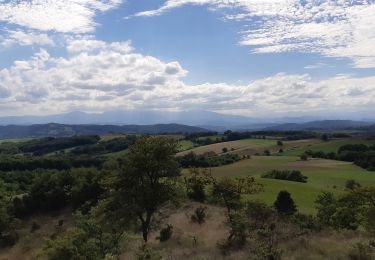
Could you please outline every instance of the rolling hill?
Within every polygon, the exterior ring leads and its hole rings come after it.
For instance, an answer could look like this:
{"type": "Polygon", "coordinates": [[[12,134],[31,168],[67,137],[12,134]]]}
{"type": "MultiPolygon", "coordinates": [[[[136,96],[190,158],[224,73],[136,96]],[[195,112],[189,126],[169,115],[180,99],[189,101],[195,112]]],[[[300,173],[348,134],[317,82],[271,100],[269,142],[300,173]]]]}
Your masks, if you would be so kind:
{"type": "Polygon", "coordinates": [[[160,134],[183,133],[187,133],[206,132],[207,130],[202,128],[184,125],[176,124],[139,125],[125,125],[121,126],[115,125],[74,125],[56,124],[52,123],[50,124],[38,124],[26,126],[16,125],[0,126],[0,138],[13,138],[36,137],[45,137],[49,136],[56,137],[63,137],[77,135],[99,135],[111,133],[124,133],[147,134],[160,134]]]}

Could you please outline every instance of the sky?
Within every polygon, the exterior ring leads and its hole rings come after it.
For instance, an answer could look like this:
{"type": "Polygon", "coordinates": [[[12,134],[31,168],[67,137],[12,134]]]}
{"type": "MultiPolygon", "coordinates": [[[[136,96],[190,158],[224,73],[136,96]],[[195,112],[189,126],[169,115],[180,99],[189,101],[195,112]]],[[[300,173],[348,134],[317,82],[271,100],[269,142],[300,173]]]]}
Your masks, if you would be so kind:
{"type": "Polygon", "coordinates": [[[145,110],[182,111],[201,110],[257,117],[318,115],[322,116],[369,115],[375,113],[375,0],[99,0],[0,0],[0,116],[19,115],[41,115],[61,113],[72,111],[99,112],[115,110],[145,110]]]}

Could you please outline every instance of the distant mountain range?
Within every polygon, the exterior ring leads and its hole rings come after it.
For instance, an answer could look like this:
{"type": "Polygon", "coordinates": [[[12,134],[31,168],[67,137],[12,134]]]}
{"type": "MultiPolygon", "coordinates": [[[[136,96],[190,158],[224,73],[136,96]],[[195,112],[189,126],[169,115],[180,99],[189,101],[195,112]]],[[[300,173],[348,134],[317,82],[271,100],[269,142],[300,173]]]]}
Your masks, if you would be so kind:
{"type": "Polygon", "coordinates": [[[65,135],[61,128],[73,129],[73,134],[79,134],[111,132],[117,132],[158,133],[163,132],[167,133],[174,132],[196,132],[209,130],[223,132],[226,130],[245,131],[256,131],[260,130],[279,131],[302,130],[334,130],[360,128],[369,126],[375,123],[375,120],[362,121],[358,120],[322,120],[322,118],[309,116],[293,117],[269,118],[256,118],[244,116],[232,115],[206,111],[184,111],[176,112],[141,110],[122,111],[110,111],[102,113],[90,113],[75,111],[69,113],[43,116],[16,116],[0,117],[0,126],[6,126],[10,125],[10,127],[0,127],[0,138],[7,136],[36,136],[49,135],[55,131],[59,134],[65,135]]]}
{"type": "Polygon", "coordinates": [[[145,125],[127,125],[123,126],[113,125],[77,125],[55,124],[39,124],[35,125],[23,125],[25,126],[16,125],[0,126],[0,138],[13,138],[36,137],[45,137],[49,136],[56,137],[61,137],[77,135],[96,135],[116,133],[152,134],[159,134],[166,133],[164,134],[179,133],[188,133],[207,132],[208,130],[202,128],[177,124],[167,124],[145,125]]]}
{"type": "Polygon", "coordinates": [[[121,125],[143,125],[166,124],[174,123],[179,124],[190,125],[219,130],[236,129],[251,130],[260,129],[282,123],[300,123],[319,119],[314,117],[286,118],[275,119],[257,118],[253,118],[244,116],[230,115],[206,111],[183,111],[179,112],[157,111],[132,110],[130,111],[110,111],[102,113],[87,113],[78,111],[74,111],[69,113],[44,116],[16,116],[0,117],[0,125],[21,125],[44,124],[53,123],[74,125],[79,124],[121,125]]]}

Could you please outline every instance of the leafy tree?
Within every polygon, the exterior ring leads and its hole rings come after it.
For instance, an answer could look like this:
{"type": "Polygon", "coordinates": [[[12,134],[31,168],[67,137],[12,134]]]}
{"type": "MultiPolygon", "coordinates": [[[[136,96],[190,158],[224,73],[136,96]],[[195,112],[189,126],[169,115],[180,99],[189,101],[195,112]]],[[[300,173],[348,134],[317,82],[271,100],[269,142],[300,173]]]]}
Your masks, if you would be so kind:
{"type": "Polygon", "coordinates": [[[333,225],[333,217],[336,211],[337,205],[337,201],[333,193],[331,192],[323,192],[322,194],[318,195],[318,196],[315,202],[317,206],[316,207],[318,212],[317,213],[317,217],[320,222],[325,225],[333,225]]]}
{"type": "Polygon", "coordinates": [[[177,151],[177,145],[174,140],[161,137],[143,137],[138,139],[136,143],[129,148],[129,152],[124,160],[123,165],[119,172],[111,180],[109,189],[110,191],[109,205],[113,211],[117,212],[118,221],[121,215],[130,215],[130,218],[137,218],[141,225],[142,235],[145,242],[147,241],[153,219],[158,210],[166,203],[175,199],[176,187],[174,180],[180,175],[179,165],[174,156],[177,151]]]}
{"type": "Polygon", "coordinates": [[[212,195],[220,202],[225,206],[226,210],[227,218],[230,229],[230,233],[226,243],[220,246],[224,249],[235,247],[240,247],[244,245],[247,236],[246,231],[246,221],[240,211],[243,206],[241,200],[241,195],[247,194],[249,195],[258,193],[263,190],[263,186],[255,181],[255,179],[251,177],[237,178],[225,178],[217,180],[211,176],[212,183],[213,187],[212,195]]]}
{"type": "Polygon", "coordinates": [[[293,199],[291,197],[290,193],[287,191],[280,191],[275,202],[274,201],[274,205],[279,214],[291,215],[293,214],[297,211],[296,206],[293,199]]]}
{"type": "Polygon", "coordinates": [[[280,140],[278,140],[277,143],[278,146],[283,146],[283,142],[280,140]]]}
{"type": "Polygon", "coordinates": [[[206,199],[206,195],[205,190],[206,186],[210,183],[210,179],[207,177],[207,173],[206,170],[200,170],[196,168],[189,169],[190,175],[185,177],[184,176],[184,180],[187,191],[186,190],[188,198],[194,201],[200,202],[204,202],[206,199]]]}
{"type": "Polygon", "coordinates": [[[224,147],[223,149],[222,147],[222,152],[225,153],[229,152],[228,151],[228,148],[224,147]]]}

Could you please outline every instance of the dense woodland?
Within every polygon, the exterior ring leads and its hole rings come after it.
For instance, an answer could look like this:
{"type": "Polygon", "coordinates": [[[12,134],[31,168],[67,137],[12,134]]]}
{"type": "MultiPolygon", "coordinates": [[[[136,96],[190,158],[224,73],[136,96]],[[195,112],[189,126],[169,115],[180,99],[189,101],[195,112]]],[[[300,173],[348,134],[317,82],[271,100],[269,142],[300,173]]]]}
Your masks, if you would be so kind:
{"type": "MultiPolygon", "coordinates": [[[[203,253],[208,260],[219,257],[226,259],[283,259],[292,252],[285,249],[284,240],[299,241],[321,236],[330,232],[336,236],[351,231],[359,240],[342,253],[345,259],[374,259],[375,240],[371,239],[375,234],[375,186],[362,186],[354,176],[346,182],[344,190],[337,193],[322,191],[315,199],[314,214],[300,212],[291,192],[281,188],[271,204],[251,198],[267,191],[267,187],[260,180],[249,175],[230,175],[216,178],[211,169],[254,160],[260,153],[254,151],[246,155],[229,145],[225,146],[218,152],[211,151],[201,153],[193,151],[181,154],[180,142],[191,142],[192,147],[201,147],[208,144],[217,144],[229,141],[249,139],[259,140],[273,138],[274,145],[267,148],[267,157],[281,158],[284,153],[296,149],[287,147],[288,141],[315,139],[325,146],[334,139],[347,136],[306,132],[264,132],[242,133],[228,131],[223,134],[213,132],[171,136],[157,136],[127,135],[104,138],[95,135],[36,139],[0,143],[0,251],[18,247],[23,238],[19,231],[20,224],[36,216],[52,214],[58,215],[61,210],[70,210],[74,222],[67,224],[57,216],[55,229],[38,252],[38,259],[167,259],[166,248],[177,246],[172,242],[176,239],[178,227],[164,222],[172,213],[181,211],[189,205],[192,209],[188,216],[190,222],[202,228],[213,220],[216,211],[220,212],[224,234],[208,252],[201,242],[199,235],[193,236],[190,255],[196,257],[203,253]],[[156,232],[158,244],[153,240],[156,232]]],[[[348,141],[334,152],[306,150],[296,162],[303,163],[319,158],[350,162],[368,170],[369,175],[375,168],[375,146],[371,144],[353,144],[348,141]]],[[[300,183],[305,186],[310,180],[303,171],[292,169],[274,169],[261,175],[263,179],[300,183]]],[[[35,220],[29,228],[30,235],[37,237],[42,224],[35,220]]],[[[187,255],[174,256],[190,259],[187,255]]]]}

